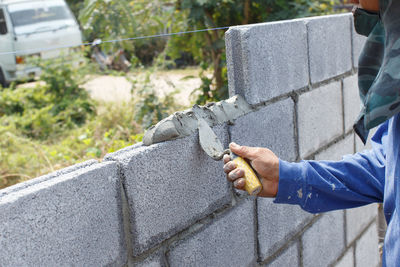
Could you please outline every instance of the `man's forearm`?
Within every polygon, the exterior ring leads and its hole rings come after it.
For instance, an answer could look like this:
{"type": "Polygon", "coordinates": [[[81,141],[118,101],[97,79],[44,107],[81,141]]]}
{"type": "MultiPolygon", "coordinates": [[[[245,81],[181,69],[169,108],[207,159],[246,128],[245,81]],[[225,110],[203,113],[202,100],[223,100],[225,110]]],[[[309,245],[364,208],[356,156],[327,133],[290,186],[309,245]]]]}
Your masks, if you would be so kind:
{"type": "Polygon", "coordinates": [[[313,213],[317,213],[332,210],[350,208],[356,207],[375,202],[383,202],[383,197],[385,166],[372,151],[347,156],[341,161],[336,162],[330,161],[304,161],[297,163],[290,163],[280,160],[279,184],[277,197],[275,199],[274,203],[298,204],[305,210],[313,213]]]}

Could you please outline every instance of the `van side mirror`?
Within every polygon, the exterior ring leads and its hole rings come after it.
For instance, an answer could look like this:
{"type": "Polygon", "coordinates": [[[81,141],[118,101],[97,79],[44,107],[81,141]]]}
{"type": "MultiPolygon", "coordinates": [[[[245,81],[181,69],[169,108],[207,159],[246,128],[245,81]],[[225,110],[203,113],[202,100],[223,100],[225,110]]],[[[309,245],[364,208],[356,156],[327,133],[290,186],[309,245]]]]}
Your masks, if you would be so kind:
{"type": "Polygon", "coordinates": [[[4,13],[3,9],[0,9],[0,34],[3,35],[8,33],[8,31],[6,22],[4,13]]]}

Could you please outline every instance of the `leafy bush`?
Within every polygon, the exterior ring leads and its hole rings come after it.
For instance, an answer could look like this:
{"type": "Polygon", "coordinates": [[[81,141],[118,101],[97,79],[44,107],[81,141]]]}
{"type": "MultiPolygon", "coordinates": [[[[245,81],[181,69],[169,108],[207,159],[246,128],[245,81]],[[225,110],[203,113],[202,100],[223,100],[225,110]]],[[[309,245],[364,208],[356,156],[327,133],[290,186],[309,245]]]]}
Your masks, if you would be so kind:
{"type": "MultiPolygon", "coordinates": [[[[337,0],[321,0],[317,1],[309,0],[243,0],[228,0],[224,1],[204,0],[176,0],[176,8],[181,12],[181,18],[187,23],[176,23],[180,30],[184,30],[203,29],[264,22],[333,13],[337,0]]],[[[203,77],[204,84],[198,89],[204,93],[200,96],[198,102],[203,103],[210,101],[217,101],[224,98],[228,95],[228,90],[226,72],[225,47],[224,40],[224,31],[206,31],[202,33],[188,35],[183,37],[179,36],[175,36],[171,38],[167,46],[168,54],[173,58],[178,56],[179,51],[185,51],[189,49],[198,61],[204,66],[213,70],[213,76],[211,80],[203,77]]]]}
{"type": "Polygon", "coordinates": [[[134,121],[135,112],[133,103],[125,103],[120,105],[101,103],[98,107],[95,116],[91,116],[89,120],[82,126],[60,132],[56,135],[52,135],[47,139],[32,139],[20,133],[20,129],[0,127],[0,188],[4,188],[13,184],[33,178],[76,163],[91,159],[101,159],[104,155],[141,141],[143,136],[141,126],[134,121]]]}
{"type": "Polygon", "coordinates": [[[150,76],[154,71],[154,69],[150,69],[147,73],[144,82],[140,83],[138,81],[132,80],[133,85],[133,93],[136,99],[135,104],[135,120],[145,129],[165,118],[175,111],[184,109],[184,106],[177,103],[175,99],[175,94],[178,92],[174,92],[163,97],[158,96],[153,86],[150,82],[150,76]]]}
{"type": "Polygon", "coordinates": [[[182,107],[176,104],[172,94],[161,99],[152,89],[149,78],[151,73],[150,71],[144,83],[136,81],[133,92],[134,96],[131,101],[122,103],[98,103],[90,99],[85,90],[81,88],[85,74],[85,67],[77,69],[70,65],[52,65],[44,66],[41,83],[34,87],[13,87],[0,90],[0,189],[11,185],[76,163],[95,158],[100,160],[104,155],[141,141],[143,137],[143,129],[160,120],[182,107]]]}
{"type": "Polygon", "coordinates": [[[70,64],[54,61],[40,64],[43,71],[41,78],[42,82],[33,87],[13,87],[1,89],[0,94],[0,127],[19,129],[22,134],[28,137],[39,139],[44,139],[56,134],[83,124],[94,112],[94,105],[92,101],[85,90],[81,88],[78,76],[81,76],[77,69],[70,66],[70,64]]]}

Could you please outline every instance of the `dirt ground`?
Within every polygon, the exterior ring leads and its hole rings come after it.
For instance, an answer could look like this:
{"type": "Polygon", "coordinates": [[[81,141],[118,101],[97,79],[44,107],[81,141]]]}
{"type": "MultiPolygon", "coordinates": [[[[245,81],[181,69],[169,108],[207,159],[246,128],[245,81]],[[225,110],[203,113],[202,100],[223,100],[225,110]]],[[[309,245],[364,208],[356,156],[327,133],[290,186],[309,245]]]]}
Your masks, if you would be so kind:
{"type": "MultiPolygon", "coordinates": [[[[144,71],[136,71],[123,76],[99,75],[89,79],[83,86],[90,94],[94,99],[109,102],[120,102],[129,100],[131,98],[132,86],[132,81],[136,81],[135,83],[137,88],[144,84],[146,78],[149,74],[144,71]]],[[[194,90],[200,87],[201,83],[199,76],[200,69],[188,68],[190,69],[161,71],[156,71],[149,76],[150,83],[149,84],[156,92],[161,97],[176,91],[177,93],[175,96],[179,102],[185,105],[189,105],[193,102],[194,96],[190,96],[194,90]]]]}
{"type": "MultiPolygon", "coordinates": [[[[175,98],[183,105],[190,106],[196,97],[196,93],[192,93],[195,89],[199,88],[201,84],[201,80],[199,77],[200,69],[196,68],[186,68],[188,69],[154,71],[149,77],[150,82],[148,85],[153,88],[160,97],[164,96],[171,93],[176,92],[175,98]]],[[[132,96],[132,81],[136,81],[136,88],[138,88],[144,84],[149,72],[145,70],[141,71],[137,71],[126,74],[126,76],[102,75],[97,75],[88,78],[88,81],[83,86],[90,94],[92,98],[102,101],[111,102],[117,102],[129,101],[132,96]]],[[[27,83],[21,84],[18,86],[29,87],[33,87],[39,82],[31,82],[27,83]]]]}

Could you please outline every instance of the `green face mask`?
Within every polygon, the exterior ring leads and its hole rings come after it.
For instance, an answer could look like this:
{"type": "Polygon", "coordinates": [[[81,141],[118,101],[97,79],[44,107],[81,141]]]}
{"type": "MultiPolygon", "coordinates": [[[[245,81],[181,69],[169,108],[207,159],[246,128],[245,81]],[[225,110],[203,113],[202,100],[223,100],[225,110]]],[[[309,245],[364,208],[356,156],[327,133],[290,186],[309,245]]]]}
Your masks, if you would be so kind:
{"type": "Polygon", "coordinates": [[[355,25],[356,31],[360,34],[368,36],[368,38],[359,59],[359,83],[360,95],[363,105],[361,112],[357,121],[354,126],[355,130],[365,144],[370,130],[400,112],[400,0],[381,0],[380,5],[380,14],[374,14],[358,8],[354,13],[355,25]]]}
{"type": "Polygon", "coordinates": [[[358,34],[368,37],[378,22],[380,21],[379,14],[370,12],[361,8],[357,8],[353,10],[354,22],[355,29],[358,34]]]}

